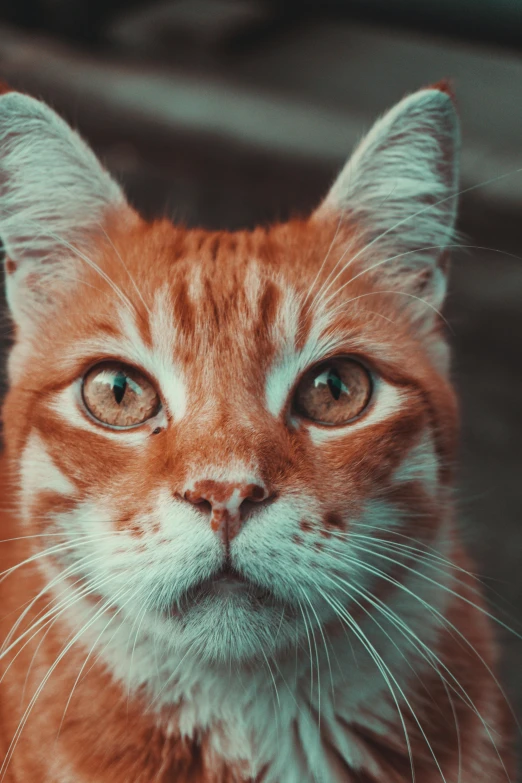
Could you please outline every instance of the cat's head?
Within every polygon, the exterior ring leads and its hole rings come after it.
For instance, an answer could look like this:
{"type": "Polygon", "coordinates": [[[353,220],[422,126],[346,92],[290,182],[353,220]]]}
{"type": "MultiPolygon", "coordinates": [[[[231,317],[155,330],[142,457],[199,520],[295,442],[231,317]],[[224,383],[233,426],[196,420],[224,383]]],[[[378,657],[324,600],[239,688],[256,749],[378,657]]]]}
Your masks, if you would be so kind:
{"type": "Polygon", "coordinates": [[[33,535],[36,549],[55,547],[41,562],[48,576],[98,607],[111,607],[152,640],[214,660],[256,659],[306,639],[307,626],[328,625],[341,610],[362,606],[366,592],[390,576],[408,537],[431,542],[443,518],[454,451],[455,405],[447,374],[448,357],[439,313],[446,286],[446,256],[453,239],[456,204],[458,128],[452,99],[442,86],[411,94],[380,119],[361,142],[320,207],[308,219],[237,233],[188,230],[164,220],[148,223],[141,219],[83,141],[47,105],[13,92],[0,97],[0,234],[4,243],[7,297],[16,332],[9,362],[10,389],[4,410],[6,446],[19,491],[21,535],[33,535]]]}

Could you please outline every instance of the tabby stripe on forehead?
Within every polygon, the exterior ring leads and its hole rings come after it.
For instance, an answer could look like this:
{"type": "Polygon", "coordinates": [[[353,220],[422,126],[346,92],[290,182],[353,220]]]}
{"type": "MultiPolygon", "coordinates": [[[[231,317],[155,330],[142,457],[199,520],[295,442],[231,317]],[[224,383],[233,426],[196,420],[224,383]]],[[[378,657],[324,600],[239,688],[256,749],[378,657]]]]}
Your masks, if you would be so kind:
{"type": "Polygon", "coordinates": [[[120,316],[128,341],[128,351],[134,354],[140,360],[136,363],[150,374],[159,384],[159,390],[167,404],[172,416],[177,420],[184,416],[187,402],[186,391],[180,368],[174,364],[175,351],[178,338],[178,333],[173,317],[171,292],[166,284],[156,292],[152,309],[149,318],[149,323],[152,345],[149,349],[142,338],[141,333],[135,321],[129,317],[128,313],[122,312],[120,316]]]}
{"type": "Polygon", "coordinates": [[[196,313],[194,304],[190,296],[187,282],[182,277],[172,293],[172,303],[173,317],[177,327],[181,334],[185,338],[193,337],[196,330],[196,313]]]}
{"type": "Polygon", "coordinates": [[[266,378],[265,391],[268,410],[276,417],[280,415],[289,392],[298,374],[306,365],[306,360],[296,350],[297,341],[299,332],[299,303],[292,289],[287,288],[282,291],[282,296],[276,311],[271,331],[271,338],[275,347],[275,358],[266,378]]]}
{"type": "Polygon", "coordinates": [[[259,327],[263,334],[268,332],[276,319],[277,310],[281,300],[282,293],[279,287],[272,281],[268,281],[265,285],[260,294],[259,301],[259,327]]]}

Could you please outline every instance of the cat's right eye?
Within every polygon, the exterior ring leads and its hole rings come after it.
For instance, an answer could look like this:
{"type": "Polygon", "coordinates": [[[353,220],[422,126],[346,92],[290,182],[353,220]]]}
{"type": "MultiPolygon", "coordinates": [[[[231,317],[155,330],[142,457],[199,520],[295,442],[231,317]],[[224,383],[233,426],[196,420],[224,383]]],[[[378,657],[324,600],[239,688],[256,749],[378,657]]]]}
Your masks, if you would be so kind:
{"type": "Polygon", "coordinates": [[[84,404],[90,414],[100,423],[113,427],[127,428],[136,426],[155,416],[161,406],[160,398],[154,387],[146,377],[136,369],[117,362],[103,362],[90,369],[83,380],[82,395],[84,404]]]}

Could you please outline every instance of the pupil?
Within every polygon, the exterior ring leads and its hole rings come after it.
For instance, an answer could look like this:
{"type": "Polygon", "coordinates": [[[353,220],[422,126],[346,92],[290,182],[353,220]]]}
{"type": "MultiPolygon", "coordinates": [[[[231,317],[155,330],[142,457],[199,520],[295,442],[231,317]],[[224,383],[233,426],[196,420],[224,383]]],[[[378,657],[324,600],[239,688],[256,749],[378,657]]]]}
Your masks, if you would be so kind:
{"type": "Polygon", "coordinates": [[[344,388],[344,385],[339,375],[335,370],[331,370],[328,375],[327,380],[327,384],[332,395],[335,400],[338,401],[344,388]]]}
{"type": "Polygon", "coordinates": [[[127,386],[127,377],[122,373],[120,373],[115,376],[113,383],[113,391],[114,397],[117,403],[120,404],[124,397],[127,386]]]}

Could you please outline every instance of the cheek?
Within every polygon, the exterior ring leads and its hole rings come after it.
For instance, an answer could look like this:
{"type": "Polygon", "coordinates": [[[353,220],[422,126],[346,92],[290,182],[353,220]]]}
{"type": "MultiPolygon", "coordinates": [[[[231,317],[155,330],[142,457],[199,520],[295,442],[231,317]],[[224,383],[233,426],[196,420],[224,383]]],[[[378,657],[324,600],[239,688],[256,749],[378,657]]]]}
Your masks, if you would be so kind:
{"type": "Polygon", "coordinates": [[[61,526],[58,521],[76,517],[79,511],[77,499],[59,494],[55,492],[43,490],[36,494],[30,505],[25,507],[24,516],[27,525],[31,526],[31,532],[35,535],[46,535],[53,536],[60,531],[61,526]]]}
{"type": "Polygon", "coordinates": [[[345,576],[348,568],[346,554],[349,543],[349,529],[354,520],[340,502],[337,512],[323,510],[320,502],[309,491],[283,496],[262,513],[247,522],[240,533],[232,542],[231,553],[235,565],[252,580],[272,590],[283,600],[303,601],[303,591],[312,595],[318,586],[327,590],[330,586],[329,576],[337,569],[345,576]]]}
{"type": "Polygon", "coordinates": [[[190,509],[179,508],[170,500],[167,493],[156,493],[147,494],[144,504],[148,510],[138,510],[129,503],[122,506],[120,496],[112,494],[81,502],[62,513],[53,513],[51,520],[55,532],[64,544],[59,554],[52,558],[75,579],[80,578],[88,584],[99,584],[101,593],[119,602],[118,595],[131,589],[141,601],[150,600],[154,602],[154,596],[170,594],[174,600],[177,593],[216,569],[221,561],[221,550],[216,536],[191,516],[190,509]]]}
{"type": "Polygon", "coordinates": [[[82,497],[97,493],[110,493],[111,489],[125,483],[145,483],[147,478],[156,476],[164,469],[167,461],[165,445],[157,442],[164,439],[153,434],[154,428],[146,425],[123,432],[116,432],[93,423],[79,410],[74,389],[70,387],[60,392],[37,400],[31,411],[32,432],[37,433],[59,470],[73,482],[82,497]]]}
{"type": "Polygon", "coordinates": [[[54,458],[47,442],[38,432],[33,431],[28,438],[20,459],[19,466],[20,490],[19,496],[23,521],[27,524],[34,520],[41,526],[48,519],[53,509],[68,510],[78,502],[77,487],[70,479],[67,474],[54,458]]]}
{"type": "Polygon", "coordinates": [[[221,563],[222,549],[218,538],[212,531],[205,516],[193,509],[190,504],[175,499],[165,484],[150,488],[125,485],[104,500],[103,505],[110,510],[110,529],[115,533],[117,545],[114,552],[117,557],[131,556],[139,568],[146,566],[152,579],[176,581],[195,569],[201,572],[210,571],[221,563]]]}
{"type": "Polygon", "coordinates": [[[310,432],[306,458],[306,467],[309,478],[307,487],[312,491],[319,505],[322,528],[327,531],[346,528],[345,520],[356,519],[363,515],[365,504],[373,498],[378,498],[397,482],[399,469],[421,438],[426,426],[425,412],[412,405],[410,412],[403,412],[388,420],[369,426],[350,427],[330,430],[324,429],[319,432],[320,437],[314,432],[310,432]]]}

